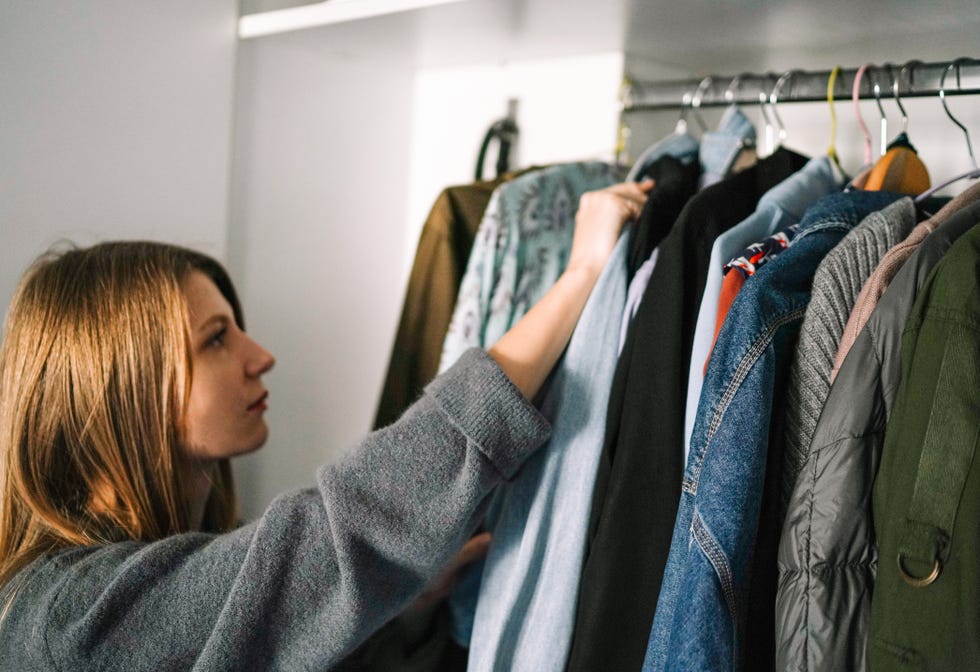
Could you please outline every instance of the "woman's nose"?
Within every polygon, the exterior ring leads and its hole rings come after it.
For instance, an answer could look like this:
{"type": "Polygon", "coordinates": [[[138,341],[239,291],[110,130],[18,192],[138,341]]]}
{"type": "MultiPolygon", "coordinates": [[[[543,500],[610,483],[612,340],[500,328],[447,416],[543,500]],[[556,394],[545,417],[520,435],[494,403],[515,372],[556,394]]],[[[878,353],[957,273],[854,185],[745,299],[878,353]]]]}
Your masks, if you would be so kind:
{"type": "Polygon", "coordinates": [[[252,339],[249,339],[251,348],[251,352],[246,367],[246,371],[248,375],[254,377],[259,376],[269,371],[275,365],[275,359],[273,355],[252,339]]]}

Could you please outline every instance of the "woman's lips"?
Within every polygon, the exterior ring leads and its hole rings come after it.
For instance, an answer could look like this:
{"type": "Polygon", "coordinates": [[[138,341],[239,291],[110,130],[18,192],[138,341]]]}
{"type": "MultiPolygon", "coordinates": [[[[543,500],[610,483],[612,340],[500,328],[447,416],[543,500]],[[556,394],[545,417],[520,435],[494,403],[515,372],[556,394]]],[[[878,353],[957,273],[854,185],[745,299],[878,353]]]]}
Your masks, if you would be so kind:
{"type": "Polygon", "coordinates": [[[268,392],[264,392],[255,402],[248,406],[248,411],[263,411],[267,409],[268,392]]]}

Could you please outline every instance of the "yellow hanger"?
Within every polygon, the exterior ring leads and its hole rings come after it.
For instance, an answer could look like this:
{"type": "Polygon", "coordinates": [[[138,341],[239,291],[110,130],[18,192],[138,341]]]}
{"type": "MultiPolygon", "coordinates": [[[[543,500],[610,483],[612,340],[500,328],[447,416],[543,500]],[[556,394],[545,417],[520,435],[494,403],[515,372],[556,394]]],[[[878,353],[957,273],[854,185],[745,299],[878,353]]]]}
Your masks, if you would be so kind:
{"type": "Polygon", "coordinates": [[[834,90],[837,77],[841,69],[840,66],[836,66],[831,72],[828,79],[827,92],[827,99],[830,109],[831,122],[830,145],[827,154],[842,173],[845,173],[841,164],[836,148],[837,120],[834,105],[834,90]]]}
{"type": "Polygon", "coordinates": [[[618,98],[619,110],[619,119],[616,142],[614,150],[615,161],[619,164],[623,165],[629,162],[629,157],[627,147],[627,143],[631,134],[631,130],[626,120],[625,110],[630,98],[632,86],[632,81],[625,75],[621,82],[618,98]]]}

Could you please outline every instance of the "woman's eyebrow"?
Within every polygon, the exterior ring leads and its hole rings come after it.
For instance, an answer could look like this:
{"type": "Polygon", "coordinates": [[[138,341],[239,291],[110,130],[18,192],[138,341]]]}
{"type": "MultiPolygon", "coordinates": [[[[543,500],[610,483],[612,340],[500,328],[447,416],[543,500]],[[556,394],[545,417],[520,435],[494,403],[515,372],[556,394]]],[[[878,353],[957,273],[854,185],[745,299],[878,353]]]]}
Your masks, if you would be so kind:
{"type": "Polygon", "coordinates": [[[222,314],[214,314],[209,317],[196,328],[196,334],[206,330],[213,323],[228,324],[228,317],[222,314]]]}

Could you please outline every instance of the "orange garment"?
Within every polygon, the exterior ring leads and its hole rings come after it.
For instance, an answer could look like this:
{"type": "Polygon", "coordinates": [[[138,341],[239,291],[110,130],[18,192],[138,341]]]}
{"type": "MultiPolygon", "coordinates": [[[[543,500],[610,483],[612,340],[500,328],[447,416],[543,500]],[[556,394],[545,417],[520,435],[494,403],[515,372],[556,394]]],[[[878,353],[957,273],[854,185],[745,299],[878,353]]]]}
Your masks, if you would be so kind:
{"type": "Polygon", "coordinates": [[[736,296],[745,283],[746,277],[741,273],[733,270],[729,270],[724,277],[719,297],[715,328],[711,348],[707,359],[704,364],[703,375],[706,375],[710,354],[714,349],[718,336],[729,311],[734,301],[736,296]]]}
{"type": "Polygon", "coordinates": [[[864,189],[870,191],[886,191],[916,196],[928,190],[931,184],[927,169],[903,132],[889,147],[888,151],[876,162],[868,176],[864,189]]]}

